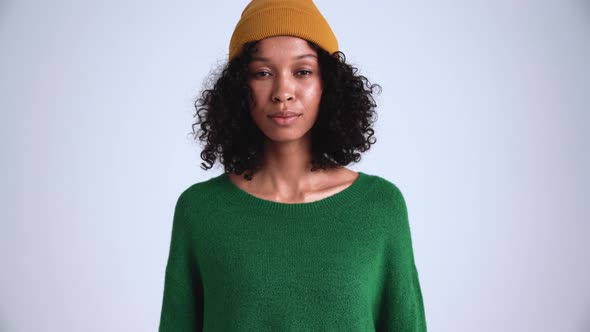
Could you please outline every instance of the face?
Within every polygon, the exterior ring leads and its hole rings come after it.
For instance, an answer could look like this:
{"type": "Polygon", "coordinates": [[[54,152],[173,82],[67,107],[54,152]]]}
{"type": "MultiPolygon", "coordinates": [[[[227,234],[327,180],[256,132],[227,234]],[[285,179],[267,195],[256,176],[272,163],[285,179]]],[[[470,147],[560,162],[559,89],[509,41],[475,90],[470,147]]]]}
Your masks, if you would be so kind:
{"type": "Polygon", "coordinates": [[[249,77],[248,81],[252,94],[252,99],[250,103],[250,111],[253,121],[269,140],[276,142],[285,142],[299,140],[308,140],[310,136],[310,131],[317,118],[322,91],[322,85],[316,51],[311,48],[305,40],[296,37],[286,36],[277,36],[264,39],[257,43],[253,59],[248,66],[249,77]]]}

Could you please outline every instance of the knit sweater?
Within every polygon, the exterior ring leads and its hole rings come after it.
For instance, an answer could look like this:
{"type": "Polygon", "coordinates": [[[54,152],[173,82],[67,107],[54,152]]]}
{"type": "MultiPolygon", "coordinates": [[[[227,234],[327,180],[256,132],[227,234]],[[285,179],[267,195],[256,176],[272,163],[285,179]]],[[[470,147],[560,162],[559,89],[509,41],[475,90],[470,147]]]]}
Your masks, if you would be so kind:
{"type": "Polygon", "coordinates": [[[398,187],[381,177],[359,172],[357,179],[342,191],[317,201],[302,203],[281,203],[256,197],[235,185],[226,173],[192,185],[181,193],[176,203],[172,225],[170,249],[166,267],[159,331],[396,331],[427,331],[422,295],[414,257],[406,203],[398,187]]]}

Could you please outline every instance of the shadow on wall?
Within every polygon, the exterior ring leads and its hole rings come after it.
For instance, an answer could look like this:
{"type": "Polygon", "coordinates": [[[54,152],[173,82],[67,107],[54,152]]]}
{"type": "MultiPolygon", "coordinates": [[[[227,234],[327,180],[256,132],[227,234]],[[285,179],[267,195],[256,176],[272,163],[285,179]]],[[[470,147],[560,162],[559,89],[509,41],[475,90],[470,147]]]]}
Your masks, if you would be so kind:
{"type": "Polygon", "coordinates": [[[7,11],[7,7],[8,7],[6,3],[8,1],[0,1],[0,21],[3,21],[7,18],[3,16],[5,16],[7,11]]]}
{"type": "MultiPolygon", "coordinates": [[[[577,330],[577,331],[581,332],[585,332],[590,331],[590,310],[584,317],[583,322],[582,320],[581,324],[577,330]]],[[[1,325],[0,327],[1,329],[1,325]]]]}
{"type": "Polygon", "coordinates": [[[580,2],[581,4],[579,8],[583,10],[585,14],[587,19],[590,19],[590,1],[584,0],[578,0],[579,4],[580,2]]]}
{"type": "MultiPolygon", "coordinates": [[[[4,320],[0,317],[0,331],[9,331],[8,328],[8,326],[5,326],[4,320]]],[[[1,5],[0,8],[2,7],[1,5]]]]}
{"type": "MultiPolygon", "coordinates": [[[[0,28],[1,29],[3,25],[1,23],[5,23],[9,21],[9,17],[11,14],[14,15],[14,6],[16,1],[4,0],[0,0],[0,28]],[[11,11],[12,8],[12,13],[11,11]]],[[[5,327],[2,325],[0,325],[0,327],[5,327]]],[[[0,330],[0,331],[4,331],[5,330],[0,330]]]]}

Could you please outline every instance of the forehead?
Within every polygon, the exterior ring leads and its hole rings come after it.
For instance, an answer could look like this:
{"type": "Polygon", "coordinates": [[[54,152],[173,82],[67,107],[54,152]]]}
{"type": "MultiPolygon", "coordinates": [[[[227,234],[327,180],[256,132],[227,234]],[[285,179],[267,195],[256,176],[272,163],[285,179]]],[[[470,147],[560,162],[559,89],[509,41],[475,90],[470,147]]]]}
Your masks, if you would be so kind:
{"type": "Polygon", "coordinates": [[[317,58],[317,52],[310,46],[306,40],[297,37],[287,36],[275,36],[260,40],[253,49],[253,61],[268,60],[274,58],[286,58],[294,60],[305,59],[313,60],[317,58]]]}

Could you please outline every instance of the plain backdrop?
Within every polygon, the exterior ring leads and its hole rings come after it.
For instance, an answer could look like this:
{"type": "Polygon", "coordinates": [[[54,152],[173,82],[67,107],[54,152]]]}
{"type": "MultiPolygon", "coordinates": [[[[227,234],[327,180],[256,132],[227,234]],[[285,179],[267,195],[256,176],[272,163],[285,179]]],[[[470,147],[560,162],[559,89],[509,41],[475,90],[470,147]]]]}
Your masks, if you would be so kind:
{"type": "MultiPolygon", "coordinates": [[[[331,25],[349,62],[384,90],[375,98],[378,104],[377,143],[351,169],[381,176],[400,187],[408,206],[415,256],[422,288],[429,331],[456,332],[537,331],[590,332],[590,214],[589,203],[590,7],[588,1],[375,1],[315,1],[331,25]]],[[[185,1],[28,1],[4,0],[0,2],[0,97],[2,154],[0,228],[0,331],[157,331],[174,205],[184,188],[222,173],[220,166],[205,172],[200,167],[200,146],[192,140],[193,103],[208,75],[226,61],[229,38],[247,0],[185,1]]]]}

